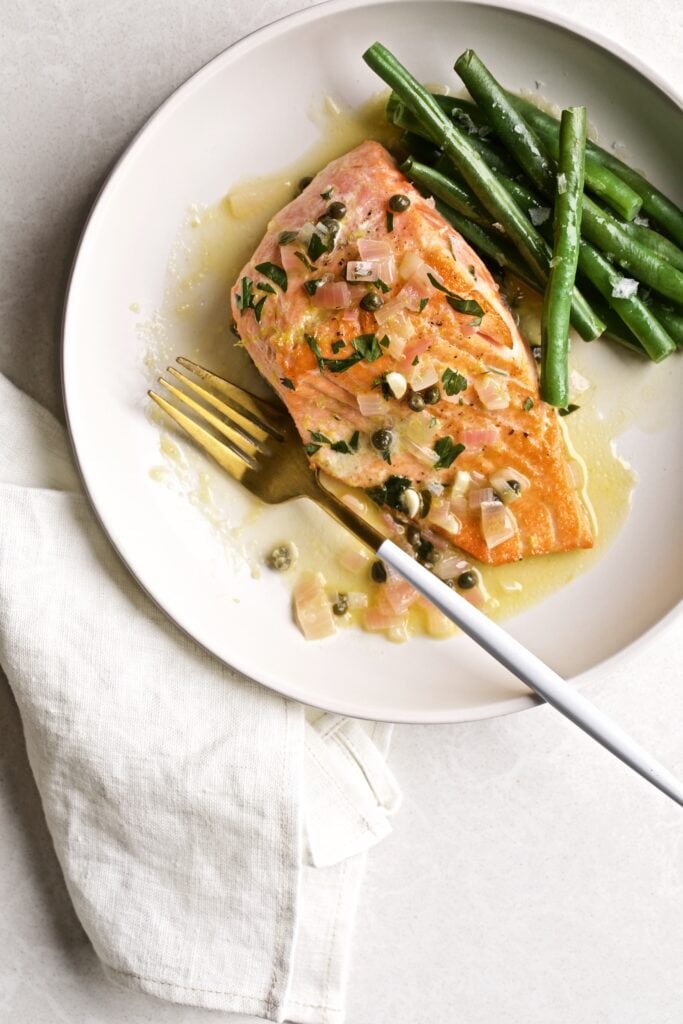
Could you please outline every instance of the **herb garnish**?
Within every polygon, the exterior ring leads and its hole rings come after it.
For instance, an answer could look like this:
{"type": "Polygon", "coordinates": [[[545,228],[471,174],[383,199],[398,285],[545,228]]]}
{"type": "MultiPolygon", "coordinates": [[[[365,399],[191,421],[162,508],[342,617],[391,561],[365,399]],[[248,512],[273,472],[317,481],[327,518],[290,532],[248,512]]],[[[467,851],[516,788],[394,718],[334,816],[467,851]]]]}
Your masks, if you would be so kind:
{"type": "Polygon", "coordinates": [[[580,408],[577,404],[569,404],[566,408],[562,408],[558,409],[559,415],[563,417],[569,415],[580,408]]]}
{"type": "Polygon", "coordinates": [[[327,436],[319,432],[310,432],[312,441],[304,446],[306,453],[310,455],[314,454],[321,449],[322,445],[328,445],[332,451],[344,454],[350,454],[358,450],[360,433],[357,429],[352,435],[348,442],[344,440],[340,440],[332,442],[327,436]]]}
{"type": "Polygon", "coordinates": [[[245,276],[241,280],[241,292],[236,292],[236,299],[238,308],[243,315],[246,309],[253,308],[253,287],[251,278],[245,276]]]}
{"type": "Polygon", "coordinates": [[[318,260],[320,256],[324,254],[328,249],[320,234],[315,230],[311,236],[307,250],[307,255],[310,260],[314,262],[318,260]]]}
{"type": "Polygon", "coordinates": [[[418,310],[418,314],[421,314],[427,305],[429,301],[428,297],[424,297],[419,301],[418,310]]]}
{"type": "Polygon", "coordinates": [[[335,341],[331,345],[331,349],[334,354],[338,353],[345,345],[345,341],[340,339],[335,341]]]}
{"type": "Polygon", "coordinates": [[[308,271],[312,272],[316,269],[312,263],[308,259],[303,252],[299,251],[295,251],[294,255],[300,260],[308,271]]]}
{"type": "Polygon", "coordinates": [[[401,501],[403,494],[408,488],[412,486],[412,481],[405,477],[393,475],[387,478],[381,486],[369,488],[366,491],[369,497],[378,505],[386,505],[397,510],[401,508],[401,501]]]}
{"type": "Polygon", "coordinates": [[[284,246],[296,240],[298,236],[298,231],[286,230],[280,233],[278,237],[278,241],[279,245],[284,246]]]}
{"type": "Polygon", "coordinates": [[[433,448],[438,457],[434,465],[434,469],[442,469],[449,468],[458,456],[465,450],[465,446],[460,443],[454,443],[452,437],[447,435],[437,440],[434,445],[433,448]]]}
{"type": "Polygon", "coordinates": [[[281,378],[280,383],[285,387],[291,390],[296,390],[294,384],[291,379],[287,378],[281,378]]]}
{"type": "Polygon", "coordinates": [[[253,306],[254,313],[257,323],[260,323],[262,313],[264,305],[268,297],[269,296],[265,295],[253,306]]]}
{"type": "Polygon", "coordinates": [[[312,296],[317,292],[318,288],[322,286],[324,282],[320,277],[316,279],[311,279],[305,282],[304,282],[303,286],[307,293],[312,296]]]}
{"type": "Polygon", "coordinates": [[[391,211],[387,211],[386,218],[386,228],[388,233],[391,233],[393,231],[394,223],[394,215],[391,211]]]}
{"type": "MultiPolygon", "coordinates": [[[[333,373],[343,372],[362,360],[373,362],[382,356],[382,347],[386,347],[391,343],[386,335],[379,340],[375,334],[360,335],[350,341],[355,350],[353,354],[345,358],[339,359],[324,357],[315,338],[305,333],[304,339],[316,358],[320,370],[326,369],[333,373]]],[[[333,343],[333,351],[338,351],[334,347],[333,343]]]]}
{"type": "Polygon", "coordinates": [[[317,361],[320,371],[324,370],[325,361],[315,337],[308,334],[304,334],[304,338],[306,343],[313,353],[317,361]]]}
{"type": "Polygon", "coordinates": [[[442,381],[446,395],[451,396],[455,395],[465,390],[468,386],[468,382],[467,378],[458,372],[446,367],[442,376],[442,381]]]}
{"type": "Polygon", "coordinates": [[[428,273],[428,277],[432,285],[447,296],[447,301],[452,308],[459,312],[474,315],[477,319],[471,323],[475,326],[480,325],[484,312],[477,300],[465,299],[453,292],[436,279],[431,273],[428,273]]]}
{"type": "Polygon", "coordinates": [[[320,194],[321,199],[328,201],[331,197],[334,191],[334,186],[330,186],[326,191],[320,194]]]}
{"type": "Polygon", "coordinates": [[[386,293],[390,290],[390,286],[385,283],[385,282],[378,278],[370,283],[375,287],[379,289],[382,293],[386,293]]]}
{"type": "Polygon", "coordinates": [[[534,402],[532,398],[528,396],[525,399],[522,406],[524,411],[529,411],[534,407],[534,402]]]}
{"type": "Polygon", "coordinates": [[[255,266],[256,270],[268,278],[284,292],[287,292],[288,283],[287,274],[283,268],[271,262],[268,261],[255,266]]]}
{"type": "Polygon", "coordinates": [[[274,289],[271,285],[266,282],[259,282],[256,286],[257,289],[270,294],[276,294],[274,289]]]}

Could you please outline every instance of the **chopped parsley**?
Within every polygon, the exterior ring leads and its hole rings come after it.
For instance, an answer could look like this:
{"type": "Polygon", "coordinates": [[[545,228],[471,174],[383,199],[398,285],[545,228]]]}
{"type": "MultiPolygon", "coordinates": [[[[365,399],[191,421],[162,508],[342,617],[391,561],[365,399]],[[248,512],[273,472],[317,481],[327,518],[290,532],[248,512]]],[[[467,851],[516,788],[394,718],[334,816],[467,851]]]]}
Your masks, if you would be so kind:
{"type": "MultiPolygon", "coordinates": [[[[351,343],[355,351],[349,356],[341,359],[324,357],[316,340],[313,336],[306,334],[304,336],[306,343],[313,353],[317,361],[320,371],[326,369],[333,373],[342,373],[362,360],[373,362],[381,357],[383,347],[387,347],[391,343],[386,335],[379,340],[375,334],[364,334],[352,339],[351,343]]],[[[333,342],[332,347],[333,352],[338,351],[345,343],[333,342]]]]}
{"type": "Polygon", "coordinates": [[[332,185],[324,192],[320,194],[321,199],[328,201],[331,197],[334,191],[334,187],[332,185]]]}
{"type": "Polygon", "coordinates": [[[434,469],[442,469],[449,468],[458,456],[465,450],[465,446],[460,443],[454,443],[453,438],[447,435],[437,440],[433,447],[438,459],[434,464],[434,469]]]}
{"type": "Polygon", "coordinates": [[[324,369],[325,361],[315,337],[305,334],[304,337],[306,343],[313,353],[317,361],[319,369],[322,371],[324,369]]]}
{"type": "Polygon", "coordinates": [[[428,297],[424,297],[419,301],[418,310],[418,314],[422,313],[426,307],[429,301],[428,297]]]}
{"type": "Polygon", "coordinates": [[[394,222],[394,216],[391,211],[387,211],[386,218],[386,228],[388,233],[393,232],[394,222]]]}
{"type": "Polygon", "coordinates": [[[391,455],[389,450],[385,450],[381,453],[384,461],[391,465],[391,455]]]}
{"type": "Polygon", "coordinates": [[[532,398],[528,396],[525,399],[522,407],[524,411],[529,411],[534,407],[534,402],[532,398]]]}
{"type": "Polygon", "coordinates": [[[327,245],[323,240],[320,234],[316,231],[314,231],[310,239],[307,251],[307,255],[310,260],[315,263],[324,253],[328,251],[327,245]]]}
{"type": "Polygon", "coordinates": [[[374,280],[371,284],[383,293],[387,293],[390,289],[390,286],[385,283],[385,282],[378,278],[378,279],[374,280]]]}
{"type": "Polygon", "coordinates": [[[263,310],[264,305],[268,297],[269,296],[265,295],[253,306],[254,313],[257,323],[260,323],[261,317],[263,310]]]}
{"type": "Polygon", "coordinates": [[[320,278],[315,279],[311,279],[303,283],[303,287],[309,295],[313,296],[317,291],[325,282],[320,278]]]}
{"type": "Polygon", "coordinates": [[[331,345],[331,349],[334,354],[338,353],[345,345],[345,341],[340,339],[335,341],[331,345]]]}
{"type": "Polygon", "coordinates": [[[281,232],[278,237],[278,241],[279,245],[284,246],[289,244],[295,241],[298,236],[298,231],[286,230],[281,232]]]}
{"type": "Polygon", "coordinates": [[[358,336],[352,340],[352,345],[361,358],[369,362],[373,362],[382,356],[381,348],[386,338],[385,348],[389,343],[389,339],[385,337],[380,342],[375,334],[365,334],[358,336]]]}
{"type": "Polygon", "coordinates": [[[285,387],[291,390],[295,390],[295,386],[291,379],[287,378],[281,378],[280,383],[285,387]]]}
{"type": "Polygon", "coordinates": [[[266,282],[259,282],[256,286],[257,289],[270,294],[276,294],[274,289],[271,285],[266,282]]]}
{"type": "Polygon", "coordinates": [[[559,415],[563,417],[569,415],[580,408],[577,404],[569,404],[566,408],[562,408],[558,409],[559,415]]]}
{"type": "Polygon", "coordinates": [[[312,272],[316,269],[303,252],[297,250],[294,254],[303,264],[308,271],[312,272]]]}
{"type": "Polygon", "coordinates": [[[323,445],[328,445],[332,451],[344,454],[350,454],[358,450],[360,433],[357,429],[352,435],[348,442],[341,439],[333,442],[325,435],[319,432],[310,431],[311,442],[305,445],[304,448],[307,454],[312,455],[319,451],[323,445]]]}
{"type": "Polygon", "coordinates": [[[241,291],[236,293],[236,299],[238,308],[242,315],[248,309],[253,307],[253,284],[251,279],[245,276],[240,281],[241,291]]]}
{"type": "Polygon", "coordinates": [[[459,312],[472,315],[477,318],[472,324],[476,326],[481,323],[484,312],[477,300],[465,299],[453,292],[436,279],[431,273],[428,273],[428,277],[432,285],[447,296],[447,301],[452,308],[459,312]]]}
{"type": "Polygon", "coordinates": [[[467,378],[458,372],[449,368],[446,368],[441,378],[446,395],[453,396],[465,390],[468,386],[468,382],[467,378]]]}
{"type": "Polygon", "coordinates": [[[288,283],[287,272],[280,266],[268,261],[257,265],[255,269],[269,279],[280,288],[283,292],[287,292],[288,283]]]}
{"type": "Polygon", "coordinates": [[[405,477],[393,475],[387,478],[381,486],[366,489],[366,493],[377,505],[384,505],[397,510],[401,508],[401,500],[404,493],[408,488],[412,486],[412,481],[405,477]]]}

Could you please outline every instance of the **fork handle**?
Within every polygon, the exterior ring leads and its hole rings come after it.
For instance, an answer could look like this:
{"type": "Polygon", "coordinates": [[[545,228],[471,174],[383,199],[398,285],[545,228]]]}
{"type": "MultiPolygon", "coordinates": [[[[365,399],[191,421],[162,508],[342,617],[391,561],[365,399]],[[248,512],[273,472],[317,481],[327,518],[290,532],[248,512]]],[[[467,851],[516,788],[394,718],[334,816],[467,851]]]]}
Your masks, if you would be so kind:
{"type": "Polygon", "coordinates": [[[571,685],[498,625],[391,541],[385,539],[377,550],[377,555],[417,589],[479,645],[548,703],[631,768],[677,803],[683,807],[683,785],[614,722],[571,685]]]}

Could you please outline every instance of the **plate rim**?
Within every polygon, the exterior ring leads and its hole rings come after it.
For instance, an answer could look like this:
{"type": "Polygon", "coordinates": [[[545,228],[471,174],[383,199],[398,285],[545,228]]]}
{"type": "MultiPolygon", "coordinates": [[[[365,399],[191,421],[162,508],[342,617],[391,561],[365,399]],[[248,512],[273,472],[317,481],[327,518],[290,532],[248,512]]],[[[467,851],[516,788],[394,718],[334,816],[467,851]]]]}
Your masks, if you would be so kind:
{"type": "MultiPolygon", "coordinates": [[[[286,698],[328,711],[354,718],[403,724],[456,724],[506,716],[541,706],[544,702],[533,694],[507,698],[477,709],[390,712],[358,706],[333,700],[313,704],[294,687],[280,684],[269,672],[261,672],[262,679],[253,679],[250,668],[225,659],[207,643],[198,639],[176,619],[163,600],[141,578],[115,540],[90,490],[69,413],[67,370],[67,335],[71,295],[83,247],[96,211],[111,190],[143,135],[204,78],[213,74],[217,66],[228,58],[238,59],[241,54],[280,34],[285,26],[297,27],[320,18],[321,12],[333,14],[364,7],[379,7],[389,3],[412,4],[417,0],[324,0],[309,7],[288,13],[256,29],[228,45],[194,72],[172,91],[142,124],[110,167],[95,196],[81,230],[71,263],[65,290],[60,329],[59,350],[61,392],[68,438],[73,452],[76,469],[89,505],[114,551],[126,570],[158,609],[187,637],[223,664],[286,698]]],[[[574,35],[616,58],[636,72],[683,111],[683,96],[649,64],[627,47],[599,31],[558,13],[551,16],[536,4],[520,0],[431,0],[445,6],[465,5],[508,11],[534,19],[574,35]]],[[[683,612],[683,597],[649,628],[620,650],[568,680],[580,689],[602,677],[626,659],[655,642],[683,612]]]]}

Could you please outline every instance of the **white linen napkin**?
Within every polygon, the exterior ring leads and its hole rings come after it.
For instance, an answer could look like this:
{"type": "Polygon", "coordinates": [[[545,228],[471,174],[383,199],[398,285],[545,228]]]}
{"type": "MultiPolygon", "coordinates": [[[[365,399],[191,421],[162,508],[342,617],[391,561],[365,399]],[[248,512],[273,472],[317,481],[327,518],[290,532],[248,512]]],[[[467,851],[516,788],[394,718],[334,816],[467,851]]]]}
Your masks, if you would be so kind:
{"type": "Polygon", "coordinates": [[[390,831],[388,817],[400,804],[399,789],[385,762],[391,727],[353,721],[301,707],[224,667],[178,632],[133,582],[104,537],[79,486],[64,431],[51,415],[0,376],[0,657],[21,713],[28,752],[48,824],[74,906],[108,975],[116,982],[172,1001],[301,1024],[337,1024],[342,1021],[345,980],[356,903],[366,850],[390,831]]]}

